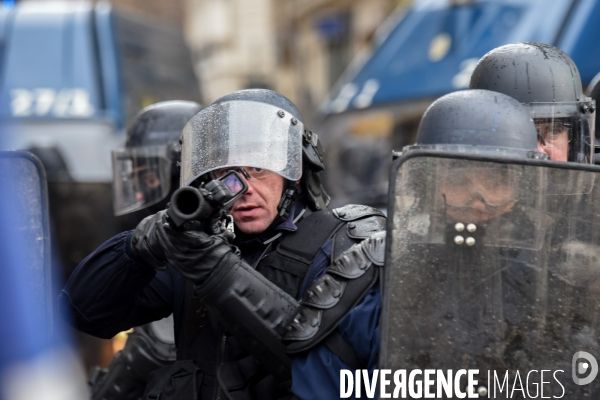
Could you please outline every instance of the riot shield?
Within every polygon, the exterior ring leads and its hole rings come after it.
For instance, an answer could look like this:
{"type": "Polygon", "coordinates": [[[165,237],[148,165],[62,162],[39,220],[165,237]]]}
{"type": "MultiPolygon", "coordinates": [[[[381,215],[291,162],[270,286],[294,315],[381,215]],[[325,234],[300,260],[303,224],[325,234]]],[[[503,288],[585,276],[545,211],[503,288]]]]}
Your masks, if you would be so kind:
{"type": "MultiPolygon", "coordinates": [[[[543,396],[571,398],[594,397],[600,393],[600,378],[584,386],[581,379],[597,373],[597,365],[574,358],[579,351],[600,359],[600,187],[600,167],[522,159],[502,159],[417,150],[404,154],[394,165],[391,181],[381,330],[380,369],[431,371],[456,374],[460,370],[477,370],[477,384],[470,390],[486,398],[531,398],[543,388],[543,396]]],[[[441,383],[435,380],[431,391],[439,398],[460,398],[467,385],[466,374],[452,384],[461,386],[458,392],[435,387],[441,383]]]]}
{"type": "Polygon", "coordinates": [[[48,345],[52,339],[53,327],[53,302],[50,256],[49,221],[46,180],[44,170],[39,160],[29,152],[0,152],[0,204],[7,208],[11,216],[8,225],[1,228],[9,230],[10,234],[15,236],[15,243],[19,243],[20,267],[24,270],[28,287],[26,291],[26,302],[31,305],[28,312],[36,314],[28,316],[36,321],[36,335],[44,337],[48,345]]]}

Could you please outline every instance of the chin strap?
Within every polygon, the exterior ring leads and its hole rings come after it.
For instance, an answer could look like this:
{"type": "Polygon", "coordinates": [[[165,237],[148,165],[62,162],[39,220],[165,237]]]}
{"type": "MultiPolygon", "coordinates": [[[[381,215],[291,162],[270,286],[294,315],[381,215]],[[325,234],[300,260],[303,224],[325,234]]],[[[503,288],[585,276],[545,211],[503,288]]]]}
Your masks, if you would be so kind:
{"type": "Polygon", "coordinates": [[[294,203],[300,195],[302,191],[301,186],[294,181],[286,180],[284,190],[280,201],[278,207],[278,217],[276,218],[277,224],[281,223],[281,222],[286,220],[289,216],[292,207],[294,203]]]}

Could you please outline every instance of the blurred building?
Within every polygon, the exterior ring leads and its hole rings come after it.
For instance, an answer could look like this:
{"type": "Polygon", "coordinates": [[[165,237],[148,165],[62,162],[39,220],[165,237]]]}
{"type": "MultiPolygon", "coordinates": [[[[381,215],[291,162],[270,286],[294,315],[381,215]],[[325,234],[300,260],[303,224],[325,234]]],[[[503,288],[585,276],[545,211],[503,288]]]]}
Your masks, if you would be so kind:
{"type": "Polygon", "coordinates": [[[177,0],[167,2],[156,0],[110,0],[120,8],[151,16],[162,22],[182,26],[192,53],[204,103],[208,104],[217,98],[232,91],[253,87],[262,87],[276,90],[287,96],[298,105],[308,121],[312,121],[317,107],[352,60],[361,52],[366,54],[372,46],[375,32],[394,9],[403,8],[411,4],[411,0],[177,0]]]}
{"type": "Polygon", "coordinates": [[[276,68],[276,42],[274,25],[273,0],[187,0],[187,10],[185,23],[188,42],[192,49],[203,89],[203,101],[208,103],[229,92],[249,87],[273,87],[276,68]]]}
{"type": "Polygon", "coordinates": [[[305,114],[307,119],[312,120],[316,108],[353,59],[360,53],[368,53],[372,45],[372,40],[376,31],[391,12],[397,7],[407,5],[409,1],[377,0],[309,0],[305,1],[284,1],[275,3],[275,28],[277,33],[278,69],[276,76],[276,87],[294,99],[305,114]]]}
{"type": "Polygon", "coordinates": [[[410,0],[286,0],[282,1],[266,0],[187,0],[187,10],[185,24],[188,41],[193,50],[203,92],[204,102],[209,103],[218,97],[235,90],[252,87],[272,88],[286,95],[300,107],[307,120],[311,121],[317,106],[354,57],[360,52],[369,49],[375,32],[388,15],[396,8],[408,5],[410,0]]]}

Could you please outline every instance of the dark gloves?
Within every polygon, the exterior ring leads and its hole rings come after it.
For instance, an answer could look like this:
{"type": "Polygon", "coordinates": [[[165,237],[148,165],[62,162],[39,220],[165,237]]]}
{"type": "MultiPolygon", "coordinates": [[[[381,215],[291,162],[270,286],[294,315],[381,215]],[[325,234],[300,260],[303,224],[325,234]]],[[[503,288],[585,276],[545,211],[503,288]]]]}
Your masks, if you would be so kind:
{"type": "Polygon", "coordinates": [[[130,241],[130,249],[135,255],[143,259],[146,263],[159,270],[164,270],[166,267],[166,257],[162,248],[159,242],[158,236],[164,233],[164,225],[167,224],[167,218],[166,211],[163,210],[153,215],[146,217],[139,223],[134,231],[130,241]]]}
{"type": "Polygon", "coordinates": [[[168,263],[179,272],[182,276],[196,284],[201,284],[209,277],[216,267],[220,265],[226,258],[229,261],[240,260],[239,256],[234,251],[235,247],[231,246],[227,240],[221,235],[209,235],[200,231],[177,232],[166,228],[167,235],[160,237],[161,243],[164,248],[168,263]]]}
{"type": "Polygon", "coordinates": [[[156,269],[164,269],[168,263],[187,279],[197,284],[202,284],[226,256],[230,255],[227,259],[233,262],[240,259],[236,250],[223,235],[211,235],[198,230],[190,230],[182,231],[171,228],[167,222],[166,211],[160,212],[143,220],[136,228],[131,239],[131,247],[133,252],[156,269]]]}

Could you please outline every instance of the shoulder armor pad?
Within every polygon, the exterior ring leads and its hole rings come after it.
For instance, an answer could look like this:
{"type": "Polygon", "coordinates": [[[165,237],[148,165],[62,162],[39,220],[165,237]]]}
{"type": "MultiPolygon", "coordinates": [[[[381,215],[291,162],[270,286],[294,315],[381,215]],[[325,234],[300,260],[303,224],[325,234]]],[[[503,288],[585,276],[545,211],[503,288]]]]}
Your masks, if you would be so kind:
{"type": "Polygon", "coordinates": [[[371,216],[355,221],[347,223],[347,232],[348,236],[354,239],[365,239],[369,237],[376,232],[385,231],[386,223],[386,218],[382,216],[377,215],[375,216],[371,216]]]}
{"type": "Polygon", "coordinates": [[[327,309],[336,305],[339,301],[344,291],[347,281],[338,278],[330,274],[326,274],[318,279],[309,289],[302,302],[305,305],[321,309],[327,309]]]}
{"type": "Polygon", "coordinates": [[[297,341],[307,340],[315,336],[318,332],[322,316],[322,311],[309,307],[301,306],[299,311],[289,326],[288,331],[285,335],[284,340],[299,340],[297,341]]]}
{"type": "Polygon", "coordinates": [[[344,221],[352,221],[368,216],[375,215],[382,216],[386,217],[381,211],[375,208],[369,206],[363,205],[355,205],[351,204],[333,210],[334,215],[340,219],[344,221]]]}
{"type": "Polygon", "coordinates": [[[370,261],[374,264],[380,266],[384,266],[385,250],[386,231],[382,231],[373,234],[367,239],[361,242],[362,249],[370,261]]]}
{"type": "Polygon", "coordinates": [[[372,268],[373,265],[383,265],[385,238],[385,231],[374,233],[368,238],[344,251],[332,264],[324,275],[312,284],[301,302],[300,310],[291,323],[283,339],[288,342],[287,351],[292,354],[307,350],[321,341],[335,328],[350,309],[356,305],[376,282],[379,274],[376,268],[372,268]]]}
{"type": "Polygon", "coordinates": [[[363,252],[361,244],[356,244],[341,254],[328,269],[326,272],[349,279],[354,279],[360,277],[370,267],[371,263],[365,252],[363,252]]]}
{"type": "Polygon", "coordinates": [[[302,304],[298,313],[289,326],[288,331],[284,336],[283,340],[286,345],[286,352],[289,354],[297,354],[308,350],[320,343],[324,339],[335,329],[346,314],[364,298],[369,289],[377,283],[379,276],[379,268],[367,268],[366,272],[358,278],[349,280],[339,277],[335,277],[336,280],[342,281],[346,280],[344,292],[334,306],[326,309],[320,309],[306,304],[302,304]]]}

